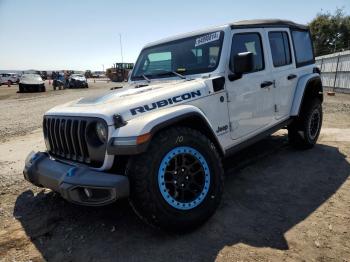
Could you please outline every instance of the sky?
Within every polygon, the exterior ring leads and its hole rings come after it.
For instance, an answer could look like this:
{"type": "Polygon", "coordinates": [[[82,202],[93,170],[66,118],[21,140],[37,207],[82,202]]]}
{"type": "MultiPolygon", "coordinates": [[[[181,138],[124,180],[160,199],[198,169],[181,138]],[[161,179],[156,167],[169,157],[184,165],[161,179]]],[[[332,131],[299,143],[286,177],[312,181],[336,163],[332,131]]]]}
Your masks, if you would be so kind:
{"type": "Polygon", "coordinates": [[[238,1],[228,0],[204,1],[178,0],[174,1],[158,0],[139,1],[133,0],[11,0],[0,0],[0,70],[25,70],[29,69],[46,70],[102,70],[111,67],[113,63],[121,62],[120,35],[122,40],[123,62],[135,62],[141,49],[146,44],[173,35],[240,20],[263,18],[275,18],[286,19],[305,24],[309,22],[321,11],[328,11],[333,12],[337,7],[344,8],[346,13],[350,15],[350,0],[295,0],[291,1],[275,0],[254,0],[238,1]]]}

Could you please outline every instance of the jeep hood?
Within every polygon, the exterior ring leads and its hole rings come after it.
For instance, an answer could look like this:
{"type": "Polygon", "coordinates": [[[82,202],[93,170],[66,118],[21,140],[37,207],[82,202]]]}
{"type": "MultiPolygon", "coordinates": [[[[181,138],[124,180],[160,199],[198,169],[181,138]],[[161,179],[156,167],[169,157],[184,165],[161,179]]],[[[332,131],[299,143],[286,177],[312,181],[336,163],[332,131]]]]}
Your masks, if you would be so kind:
{"type": "Polygon", "coordinates": [[[152,83],[147,86],[141,87],[138,88],[136,84],[129,84],[120,89],[110,91],[102,95],[83,98],[57,106],[48,111],[45,115],[79,116],[94,117],[104,118],[108,125],[113,125],[113,114],[119,114],[127,121],[135,117],[140,116],[142,112],[138,114],[134,109],[134,114],[132,109],[145,106],[155,109],[166,108],[183,103],[187,103],[195,98],[190,97],[191,93],[195,92],[201,97],[208,95],[209,91],[204,79],[199,79],[195,80],[186,80],[152,83]],[[154,108],[157,104],[157,102],[162,102],[159,107],[154,108]],[[170,100],[176,97],[175,104],[170,100]],[[181,99],[182,95],[185,99],[181,99]]]}

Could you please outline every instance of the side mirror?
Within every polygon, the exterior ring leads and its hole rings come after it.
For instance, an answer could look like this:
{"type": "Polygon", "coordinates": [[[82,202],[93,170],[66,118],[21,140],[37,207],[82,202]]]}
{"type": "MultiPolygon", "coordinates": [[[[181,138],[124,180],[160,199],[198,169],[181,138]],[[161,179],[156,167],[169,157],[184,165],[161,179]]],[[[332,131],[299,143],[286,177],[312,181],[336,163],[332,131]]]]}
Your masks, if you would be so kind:
{"type": "Polygon", "coordinates": [[[234,72],[234,73],[229,75],[228,77],[230,81],[233,81],[241,78],[244,73],[250,72],[253,70],[254,66],[253,53],[251,52],[242,52],[244,53],[239,53],[232,58],[231,62],[231,66],[233,66],[234,72]]]}

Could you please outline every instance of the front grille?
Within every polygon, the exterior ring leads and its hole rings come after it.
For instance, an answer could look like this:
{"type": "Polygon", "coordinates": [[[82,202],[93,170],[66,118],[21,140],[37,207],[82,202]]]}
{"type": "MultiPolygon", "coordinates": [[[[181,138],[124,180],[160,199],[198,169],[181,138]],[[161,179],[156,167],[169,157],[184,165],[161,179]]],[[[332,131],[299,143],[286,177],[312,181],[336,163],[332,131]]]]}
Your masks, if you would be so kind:
{"type": "Polygon", "coordinates": [[[55,117],[45,117],[43,125],[45,138],[46,138],[49,145],[48,149],[50,154],[54,156],[60,157],[71,160],[85,163],[90,164],[91,160],[89,154],[86,138],[86,134],[87,120],[81,119],[74,119],[55,117]]]}
{"type": "Polygon", "coordinates": [[[49,154],[56,158],[83,163],[93,167],[101,167],[104,163],[107,145],[107,142],[102,142],[97,138],[96,131],[96,125],[98,122],[103,123],[108,130],[108,127],[104,120],[98,118],[88,117],[78,117],[56,116],[45,116],[43,122],[43,128],[46,145],[49,154]]]}

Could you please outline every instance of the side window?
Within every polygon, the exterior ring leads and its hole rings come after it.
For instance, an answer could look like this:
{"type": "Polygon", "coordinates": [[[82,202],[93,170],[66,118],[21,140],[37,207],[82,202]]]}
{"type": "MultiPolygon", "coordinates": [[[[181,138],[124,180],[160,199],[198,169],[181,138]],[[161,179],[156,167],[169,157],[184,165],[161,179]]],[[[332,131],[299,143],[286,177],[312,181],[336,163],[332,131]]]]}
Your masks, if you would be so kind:
{"type": "Polygon", "coordinates": [[[304,31],[294,30],[292,32],[292,36],[294,47],[296,59],[297,66],[300,66],[314,63],[314,58],[311,40],[310,35],[308,31],[304,31]]]}
{"type": "MultiPolygon", "coordinates": [[[[232,41],[231,56],[235,56],[239,53],[248,52],[252,52],[253,54],[254,62],[254,66],[252,72],[260,71],[264,69],[264,61],[261,38],[259,33],[244,33],[240,34],[235,34],[233,37],[232,41]]],[[[231,64],[230,66],[231,70],[233,69],[231,64]]]]}
{"type": "Polygon", "coordinates": [[[269,39],[272,57],[274,67],[278,67],[290,64],[292,63],[290,47],[288,36],[289,35],[285,32],[269,32],[269,39]]]}

